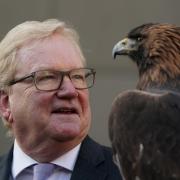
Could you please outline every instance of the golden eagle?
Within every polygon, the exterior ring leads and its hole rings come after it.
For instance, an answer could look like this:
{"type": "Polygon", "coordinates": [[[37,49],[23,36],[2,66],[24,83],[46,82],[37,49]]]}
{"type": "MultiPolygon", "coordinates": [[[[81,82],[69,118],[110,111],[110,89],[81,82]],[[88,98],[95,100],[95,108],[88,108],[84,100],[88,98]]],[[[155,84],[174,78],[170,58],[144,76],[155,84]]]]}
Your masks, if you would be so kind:
{"type": "Polygon", "coordinates": [[[114,100],[110,114],[109,121],[109,134],[112,145],[115,158],[126,180],[180,180],[180,27],[172,24],[154,23],[148,23],[135,28],[128,33],[127,37],[116,44],[113,49],[113,56],[115,59],[117,55],[127,55],[136,63],[139,74],[139,79],[137,85],[137,89],[133,90],[128,90],[119,94],[114,100]]]}

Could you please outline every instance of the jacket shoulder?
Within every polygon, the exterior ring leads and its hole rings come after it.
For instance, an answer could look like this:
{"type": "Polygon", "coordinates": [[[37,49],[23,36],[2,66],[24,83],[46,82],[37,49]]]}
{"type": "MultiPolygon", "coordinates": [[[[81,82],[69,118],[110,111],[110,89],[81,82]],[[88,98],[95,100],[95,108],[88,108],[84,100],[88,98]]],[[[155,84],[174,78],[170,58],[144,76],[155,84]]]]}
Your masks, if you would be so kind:
{"type": "Polygon", "coordinates": [[[117,167],[114,163],[112,157],[112,150],[111,148],[100,144],[93,140],[92,138],[88,137],[87,137],[83,143],[82,146],[82,150],[83,158],[86,159],[86,163],[88,160],[88,163],[93,165],[97,169],[102,172],[105,172],[106,174],[106,180],[121,180],[120,172],[119,171],[117,167]],[[88,155],[88,159],[87,157],[88,155]]]}

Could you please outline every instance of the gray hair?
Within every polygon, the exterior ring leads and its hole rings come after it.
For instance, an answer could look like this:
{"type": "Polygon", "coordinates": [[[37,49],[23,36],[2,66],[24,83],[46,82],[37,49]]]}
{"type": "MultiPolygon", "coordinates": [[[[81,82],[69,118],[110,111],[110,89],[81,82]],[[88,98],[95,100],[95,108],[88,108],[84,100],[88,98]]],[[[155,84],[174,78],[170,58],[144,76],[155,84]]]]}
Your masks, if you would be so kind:
{"type": "Polygon", "coordinates": [[[27,21],[23,23],[18,25],[8,32],[6,36],[4,38],[0,43],[0,89],[3,90],[6,88],[8,82],[14,77],[16,69],[16,66],[18,62],[16,59],[16,56],[19,49],[25,44],[30,41],[35,40],[39,40],[47,37],[52,35],[55,32],[60,34],[70,39],[77,49],[81,57],[83,63],[86,64],[86,62],[80,46],[79,39],[79,37],[76,31],[64,22],[56,19],[49,19],[41,22],[39,21],[27,21]]]}
{"type": "MultiPolygon", "coordinates": [[[[0,90],[3,91],[9,91],[8,82],[14,78],[18,62],[16,59],[17,54],[19,49],[23,47],[23,45],[24,45],[30,41],[35,40],[40,40],[50,36],[55,33],[59,33],[59,34],[64,36],[70,40],[74,45],[80,55],[81,58],[84,65],[86,65],[86,61],[82,52],[79,41],[79,37],[76,31],[71,27],[64,22],[56,19],[49,19],[41,22],[39,21],[27,21],[23,23],[18,25],[8,32],[4,38],[0,43],[0,90]]],[[[9,130],[8,134],[11,134],[10,127],[6,120],[2,119],[5,125],[9,130]]]]}

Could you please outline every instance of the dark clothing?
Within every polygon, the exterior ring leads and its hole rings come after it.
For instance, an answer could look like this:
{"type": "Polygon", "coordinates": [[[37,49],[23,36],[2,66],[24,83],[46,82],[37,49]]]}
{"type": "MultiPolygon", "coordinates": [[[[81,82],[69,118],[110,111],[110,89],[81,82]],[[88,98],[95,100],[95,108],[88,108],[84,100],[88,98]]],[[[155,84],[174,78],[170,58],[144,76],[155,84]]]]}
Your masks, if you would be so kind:
{"type": "MultiPolygon", "coordinates": [[[[116,167],[112,161],[112,156],[111,149],[107,147],[100,145],[87,136],[83,142],[82,143],[81,147],[72,175],[71,180],[122,180],[117,167],[116,167]]],[[[13,147],[8,154],[4,156],[0,157],[0,180],[9,180],[9,178],[11,171],[11,167],[13,151],[13,147]]]]}

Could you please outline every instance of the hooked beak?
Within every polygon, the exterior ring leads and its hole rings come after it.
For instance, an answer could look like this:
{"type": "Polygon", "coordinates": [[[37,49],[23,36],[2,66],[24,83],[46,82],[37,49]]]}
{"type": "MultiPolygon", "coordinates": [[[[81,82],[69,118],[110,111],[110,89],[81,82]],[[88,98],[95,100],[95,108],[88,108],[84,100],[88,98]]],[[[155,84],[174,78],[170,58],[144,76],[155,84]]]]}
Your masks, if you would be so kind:
{"type": "Polygon", "coordinates": [[[112,57],[115,59],[117,55],[129,55],[130,52],[137,50],[136,41],[128,38],[124,38],[124,39],[120,41],[116,44],[115,45],[113,48],[112,53],[112,57]]]}

